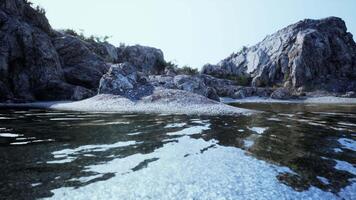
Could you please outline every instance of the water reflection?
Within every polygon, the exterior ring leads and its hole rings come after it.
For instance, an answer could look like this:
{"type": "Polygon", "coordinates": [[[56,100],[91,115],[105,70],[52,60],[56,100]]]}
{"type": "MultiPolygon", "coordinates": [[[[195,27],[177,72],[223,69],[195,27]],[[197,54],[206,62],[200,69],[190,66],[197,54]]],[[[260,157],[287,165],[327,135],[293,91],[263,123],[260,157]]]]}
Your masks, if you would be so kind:
{"type": "MultiPolygon", "coordinates": [[[[0,110],[0,158],[3,162],[0,166],[0,195],[8,199],[27,199],[53,196],[54,189],[63,188],[79,189],[97,184],[123,184],[129,191],[130,181],[139,179],[149,185],[161,185],[161,190],[169,188],[171,195],[180,194],[174,184],[184,183],[184,189],[199,195],[201,190],[219,188],[224,191],[214,195],[244,195],[249,198],[249,187],[243,189],[250,181],[257,191],[260,187],[259,183],[266,185],[274,183],[266,181],[276,179],[282,191],[284,184],[296,192],[308,191],[314,188],[337,195],[356,182],[356,157],[355,153],[356,143],[356,106],[331,107],[288,105],[263,105],[243,104],[239,107],[256,108],[267,112],[258,115],[239,117],[210,117],[155,115],[118,115],[114,114],[59,112],[38,110],[0,110]],[[251,180],[244,177],[254,173],[261,177],[251,180]],[[203,174],[208,182],[201,182],[203,174]],[[142,174],[147,178],[137,178],[142,174]],[[188,190],[186,184],[192,184],[188,190]]],[[[351,192],[345,198],[353,198],[356,194],[351,192]]],[[[115,189],[123,194],[125,190],[121,187],[115,189]]],[[[152,189],[147,195],[157,192],[152,189]]]]}

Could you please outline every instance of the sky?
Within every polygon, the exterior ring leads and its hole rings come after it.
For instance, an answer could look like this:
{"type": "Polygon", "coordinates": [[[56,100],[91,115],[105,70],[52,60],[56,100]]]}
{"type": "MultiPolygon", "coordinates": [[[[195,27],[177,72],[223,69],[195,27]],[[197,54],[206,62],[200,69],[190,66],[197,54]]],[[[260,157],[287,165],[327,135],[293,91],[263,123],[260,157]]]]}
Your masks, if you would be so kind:
{"type": "Polygon", "coordinates": [[[47,16],[53,28],[58,29],[70,28],[79,31],[84,31],[85,35],[112,36],[108,41],[117,46],[121,43],[132,45],[139,44],[159,48],[164,52],[166,61],[172,61],[181,66],[188,65],[195,68],[200,68],[207,63],[215,64],[232,53],[238,51],[244,46],[251,46],[262,40],[266,35],[271,34],[288,25],[306,18],[316,19],[331,16],[336,16],[344,19],[350,33],[356,34],[356,0],[220,0],[86,0],[30,0],[37,5],[41,5],[47,12],[47,16]]]}

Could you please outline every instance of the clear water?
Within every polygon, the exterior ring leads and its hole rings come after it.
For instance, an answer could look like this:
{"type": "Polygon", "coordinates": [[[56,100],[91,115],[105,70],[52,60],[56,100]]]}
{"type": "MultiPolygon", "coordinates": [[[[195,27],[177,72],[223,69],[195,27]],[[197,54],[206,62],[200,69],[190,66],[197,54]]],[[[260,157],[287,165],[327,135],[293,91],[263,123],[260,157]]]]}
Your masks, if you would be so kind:
{"type": "Polygon", "coordinates": [[[65,199],[309,199],[356,199],[356,106],[327,106],[284,104],[240,104],[236,106],[266,111],[258,115],[235,117],[206,117],[175,115],[127,115],[49,111],[29,109],[25,110],[0,110],[0,199],[35,199],[42,198],[65,199]]]}

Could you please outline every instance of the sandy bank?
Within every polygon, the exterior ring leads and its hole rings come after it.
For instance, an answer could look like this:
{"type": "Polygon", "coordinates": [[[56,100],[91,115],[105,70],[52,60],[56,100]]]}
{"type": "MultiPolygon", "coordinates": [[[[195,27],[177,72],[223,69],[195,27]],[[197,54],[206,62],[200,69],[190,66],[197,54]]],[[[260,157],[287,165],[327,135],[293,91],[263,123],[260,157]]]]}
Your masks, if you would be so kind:
{"type": "Polygon", "coordinates": [[[329,96],[324,96],[326,97],[309,97],[305,99],[299,100],[280,100],[268,98],[256,97],[250,97],[242,99],[223,98],[219,99],[224,103],[292,103],[313,104],[356,104],[356,98],[345,98],[329,96]]]}
{"type": "Polygon", "coordinates": [[[33,103],[11,104],[0,104],[0,107],[23,107],[52,109],[56,110],[73,111],[96,112],[134,113],[142,113],[165,114],[175,114],[198,115],[247,115],[258,112],[246,109],[238,108],[214,101],[208,99],[204,97],[190,93],[183,98],[174,99],[171,97],[186,95],[187,92],[175,90],[159,92],[159,96],[153,95],[138,101],[133,101],[119,96],[109,95],[99,95],[85,100],[73,102],[39,102],[33,103]]]}

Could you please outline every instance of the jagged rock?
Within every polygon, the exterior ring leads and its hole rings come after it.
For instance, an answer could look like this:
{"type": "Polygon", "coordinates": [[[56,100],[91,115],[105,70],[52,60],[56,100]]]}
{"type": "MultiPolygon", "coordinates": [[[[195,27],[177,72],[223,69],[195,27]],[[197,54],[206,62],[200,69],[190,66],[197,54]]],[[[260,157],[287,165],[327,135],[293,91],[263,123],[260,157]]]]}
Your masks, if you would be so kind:
{"type": "Polygon", "coordinates": [[[1,100],[23,101],[46,100],[77,100],[89,97],[95,94],[101,77],[106,71],[105,63],[85,47],[80,40],[62,34],[53,30],[50,26],[44,14],[39,11],[34,9],[27,3],[23,0],[5,0],[0,2],[0,79],[2,90],[1,95],[1,100]]]}
{"type": "Polygon", "coordinates": [[[43,31],[48,34],[52,34],[52,29],[44,13],[39,12],[32,8],[29,3],[23,0],[1,0],[0,3],[0,7],[1,11],[5,13],[13,19],[16,19],[24,22],[31,26],[37,27],[43,31]]]}
{"type": "Polygon", "coordinates": [[[219,97],[216,92],[215,89],[206,85],[201,77],[197,76],[183,75],[172,76],[162,75],[158,75],[156,76],[150,76],[149,79],[150,83],[156,87],[163,87],[169,89],[176,89],[183,90],[201,95],[217,101],[219,101],[219,97]]]}
{"type": "Polygon", "coordinates": [[[183,90],[202,95],[214,100],[219,101],[219,97],[216,93],[215,89],[206,86],[203,80],[196,76],[182,75],[178,75],[174,77],[174,83],[177,87],[178,89],[183,90]]]}
{"type": "Polygon", "coordinates": [[[236,87],[237,91],[232,95],[228,97],[231,97],[237,99],[241,99],[243,98],[255,96],[260,97],[268,97],[272,94],[273,90],[270,88],[266,88],[248,87],[236,87]]]}
{"type": "Polygon", "coordinates": [[[55,80],[59,81],[64,79],[63,73],[61,69],[59,58],[51,42],[51,39],[47,32],[48,26],[45,30],[39,29],[46,24],[39,24],[38,15],[34,15],[34,10],[28,5],[22,1],[5,0],[0,3],[0,29],[0,80],[10,92],[7,96],[17,99],[30,100],[36,99],[32,91],[38,87],[45,85],[51,80],[55,80]]]}
{"type": "Polygon", "coordinates": [[[94,90],[98,87],[100,79],[104,73],[106,73],[109,67],[101,58],[90,50],[87,46],[85,42],[71,35],[60,34],[53,39],[53,43],[60,57],[64,72],[65,77],[69,84],[78,85],[94,90]]]}
{"type": "Polygon", "coordinates": [[[289,26],[267,37],[261,42],[256,45],[249,48],[245,48],[238,53],[233,54],[216,65],[207,65],[203,67],[202,73],[212,75],[218,77],[227,77],[231,76],[252,78],[251,85],[259,87],[271,86],[288,87],[295,89],[303,86],[310,90],[321,89],[329,91],[338,92],[352,91],[356,90],[355,84],[356,80],[356,46],[351,34],[347,32],[344,21],[339,18],[333,17],[319,20],[304,20],[289,26]]]}
{"type": "Polygon", "coordinates": [[[347,92],[343,95],[340,97],[347,98],[356,98],[356,92],[352,91],[348,92],[347,92]]]}
{"type": "MultiPolygon", "coordinates": [[[[121,46],[117,48],[107,42],[95,42],[54,30],[50,26],[43,12],[32,8],[26,0],[1,0],[0,8],[0,101],[77,100],[93,96],[99,88],[99,93],[119,94],[131,99],[138,99],[152,92],[153,88],[178,89],[188,91],[216,100],[223,96],[239,98],[251,96],[268,96],[272,93],[271,86],[284,87],[290,89],[291,93],[299,95],[315,90],[327,91],[327,94],[337,94],[356,91],[356,46],[351,34],[346,31],[345,23],[340,19],[335,17],[319,20],[304,20],[279,31],[252,47],[246,48],[215,65],[205,65],[200,75],[178,75],[180,70],[168,69],[161,50],[138,45],[132,46],[121,46]],[[114,65],[108,73],[104,75],[109,69],[111,63],[124,63],[118,65],[114,65]]],[[[277,90],[272,96],[286,98],[287,94],[283,91],[277,90]]],[[[351,92],[348,96],[354,96],[351,92]]]]}
{"type": "Polygon", "coordinates": [[[105,62],[110,63],[118,63],[119,60],[117,48],[113,45],[107,42],[93,42],[87,47],[91,50],[97,55],[101,57],[105,62]]]}
{"type": "Polygon", "coordinates": [[[0,100],[2,101],[10,99],[13,99],[13,95],[7,86],[8,85],[6,85],[2,82],[0,80],[0,100]]]}
{"type": "Polygon", "coordinates": [[[235,92],[241,87],[237,86],[236,86],[234,82],[229,80],[216,78],[212,76],[203,74],[199,74],[198,77],[203,80],[206,86],[213,88],[216,92],[218,96],[223,97],[232,97],[235,92]]]}
{"type": "Polygon", "coordinates": [[[153,86],[158,87],[163,87],[169,89],[177,89],[177,87],[174,82],[174,76],[164,75],[153,75],[149,76],[149,81],[153,86]]]}
{"type": "Polygon", "coordinates": [[[284,100],[291,99],[292,97],[292,95],[289,89],[285,88],[278,88],[278,89],[274,91],[271,95],[271,98],[276,99],[284,100]]]}
{"type": "Polygon", "coordinates": [[[147,82],[147,78],[142,73],[137,71],[135,66],[129,63],[120,63],[122,64],[112,65],[109,70],[101,79],[98,94],[111,94],[123,96],[130,99],[139,99],[144,96],[146,96],[152,93],[154,87],[147,82]]]}
{"type": "Polygon", "coordinates": [[[163,53],[161,50],[154,48],[137,45],[133,46],[122,46],[117,48],[118,56],[118,61],[119,63],[128,62],[134,65],[137,69],[137,71],[140,71],[148,75],[162,74],[164,72],[165,68],[165,62],[164,58],[163,53]]]}
{"type": "Polygon", "coordinates": [[[91,90],[84,88],[84,87],[72,85],[61,81],[52,81],[41,87],[37,88],[34,92],[36,99],[56,100],[60,99],[69,100],[80,100],[91,97],[95,95],[95,92],[91,90]]]}
{"type": "Polygon", "coordinates": [[[2,0],[0,4],[0,84],[1,89],[0,96],[0,101],[13,100],[19,101],[52,100],[76,100],[89,97],[97,93],[101,77],[108,71],[109,67],[108,63],[114,63],[127,61],[137,66],[137,70],[149,74],[156,74],[161,72],[164,68],[164,63],[163,54],[160,50],[148,47],[138,46],[117,48],[107,42],[84,41],[79,37],[73,36],[60,31],[54,31],[49,24],[44,13],[40,10],[33,9],[30,4],[23,0],[2,0]]]}

